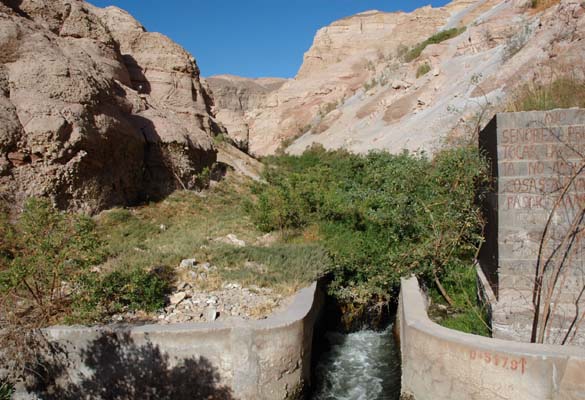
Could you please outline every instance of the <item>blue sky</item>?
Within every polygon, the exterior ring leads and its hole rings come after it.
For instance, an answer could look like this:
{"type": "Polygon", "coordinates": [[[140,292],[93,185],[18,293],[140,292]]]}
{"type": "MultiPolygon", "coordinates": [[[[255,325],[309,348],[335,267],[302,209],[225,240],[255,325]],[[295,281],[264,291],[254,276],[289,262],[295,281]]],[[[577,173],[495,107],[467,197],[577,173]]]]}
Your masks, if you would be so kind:
{"type": "Polygon", "coordinates": [[[449,2],[445,0],[413,0],[409,1],[375,0],[166,0],[88,0],[99,7],[115,5],[128,11],[150,31],[162,32],[191,52],[197,60],[203,76],[228,73],[248,77],[293,77],[300,66],[304,52],[311,46],[315,31],[338,19],[364,11],[374,9],[385,11],[409,11],[425,5],[441,6],[449,2]]]}

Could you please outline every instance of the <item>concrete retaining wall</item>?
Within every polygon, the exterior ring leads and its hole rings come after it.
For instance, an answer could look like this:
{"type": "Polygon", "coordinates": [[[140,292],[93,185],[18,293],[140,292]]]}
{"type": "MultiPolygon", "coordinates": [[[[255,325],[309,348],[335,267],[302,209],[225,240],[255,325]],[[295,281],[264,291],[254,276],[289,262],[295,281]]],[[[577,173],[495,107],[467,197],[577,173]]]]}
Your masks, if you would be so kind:
{"type": "Polygon", "coordinates": [[[65,395],[55,398],[73,398],[76,391],[92,398],[92,388],[103,386],[103,390],[115,393],[135,384],[145,376],[146,381],[137,383],[145,387],[133,389],[136,393],[128,398],[161,398],[154,394],[150,397],[139,391],[150,390],[167,390],[167,398],[180,399],[194,398],[235,399],[259,399],[274,400],[292,398],[310,381],[310,366],[314,325],[321,311],[324,299],[322,293],[315,283],[296,294],[290,306],[282,313],[273,315],[264,320],[246,321],[240,319],[224,322],[163,325],[89,327],[55,327],[45,330],[52,341],[61,345],[69,356],[68,369],[73,384],[65,395]],[[169,390],[175,394],[168,395],[169,390]]]}
{"type": "Polygon", "coordinates": [[[402,280],[398,315],[401,353],[402,357],[402,392],[405,399],[411,396],[418,400],[552,400],[585,399],[585,350],[577,347],[553,345],[541,345],[522,343],[482,337],[459,332],[442,327],[434,323],[428,318],[425,299],[415,278],[402,280]]]}

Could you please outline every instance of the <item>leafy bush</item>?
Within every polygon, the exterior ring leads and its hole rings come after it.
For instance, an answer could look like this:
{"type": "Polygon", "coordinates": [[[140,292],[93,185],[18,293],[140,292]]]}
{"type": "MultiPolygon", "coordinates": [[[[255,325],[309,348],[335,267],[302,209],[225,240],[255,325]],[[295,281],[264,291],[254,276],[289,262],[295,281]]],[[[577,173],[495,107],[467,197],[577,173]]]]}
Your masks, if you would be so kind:
{"type": "Polygon", "coordinates": [[[14,387],[8,382],[4,380],[0,380],[0,400],[10,400],[14,391],[14,387]]]}
{"type": "Polygon", "coordinates": [[[396,155],[380,152],[373,152],[365,156],[351,154],[341,150],[329,151],[316,147],[299,156],[285,156],[268,160],[269,166],[265,177],[268,184],[258,184],[255,190],[257,200],[250,208],[251,217],[262,230],[299,230],[313,223],[318,224],[323,243],[333,260],[335,277],[332,287],[337,296],[360,300],[364,300],[373,295],[386,296],[398,287],[400,278],[413,273],[433,282],[438,282],[442,273],[454,265],[471,261],[480,239],[480,213],[474,201],[475,184],[485,176],[484,161],[475,149],[465,148],[441,151],[432,161],[423,155],[404,154],[396,155]]]}
{"type": "Polygon", "coordinates": [[[416,73],[416,77],[418,78],[427,74],[431,69],[430,65],[428,63],[424,63],[419,66],[416,73]]]}
{"type": "Polygon", "coordinates": [[[119,269],[105,275],[87,277],[86,285],[87,289],[81,295],[74,308],[73,319],[85,321],[99,320],[102,316],[121,312],[142,310],[147,312],[158,310],[164,306],[165,296],[170,290],[170,280],[168,276],[160,271],[149,272],[139,268],[119,269]]]}
{"type": "Polygon", "coordinates": [[[102,261],[104,256],[100,249],[101,244],[94,233],[95,224],[91,218],[81,215],[66,214],[55,210],[47,200],[29,199],[15,225],[10,224],[5,212],[0,223],[3,236],[1,245],[2,261],[0,268],[0,295],[4,298],[19,298],[20,302],[11,305],[18,308],[17,312],[27,310],[26,315],[36,324],[42,325],[53,321],[55,317],[69,307],[74,299],[76,291],[89,267],[102,261]]]}
{"type": "Polygon", "coordinates": [[[410,62],[414,60],[420,56],[426,47],[432,44],[437,44],[442,42],[453,38],[458,36],[462,33],[466,31],[466,27],[459,28],[454,28],[438,32],[424,41],[418,44],[405,53],[403,57],[405,62],[410,62]]]}
{"type": "Polygon", "coordinates": [[[518,90],[508,108],[511,111],[544,111],[558,108],[585,107],[585,82],[566,77],[568,78],[559,78],[554,80],[548,84],[542,84],[538,85],[532,84],[527,84],[523,86],[518,90]]]}

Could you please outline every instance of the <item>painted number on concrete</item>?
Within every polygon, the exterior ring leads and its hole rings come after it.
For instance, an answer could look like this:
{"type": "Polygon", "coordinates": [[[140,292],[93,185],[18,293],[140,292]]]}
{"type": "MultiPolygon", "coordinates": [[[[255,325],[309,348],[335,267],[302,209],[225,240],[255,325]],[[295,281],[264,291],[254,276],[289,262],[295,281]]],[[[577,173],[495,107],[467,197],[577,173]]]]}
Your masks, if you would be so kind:
{"type": "Polygon", "coordinates": [[[517,371],[523,374],[525,373],[527,363],[525,358],[518,359],[490,353],[491,352],[483,352],[471,350],[470,353],[470,360],[482,361],[488,364],[503,368],[509,370],[513,371],[517,371]]]}

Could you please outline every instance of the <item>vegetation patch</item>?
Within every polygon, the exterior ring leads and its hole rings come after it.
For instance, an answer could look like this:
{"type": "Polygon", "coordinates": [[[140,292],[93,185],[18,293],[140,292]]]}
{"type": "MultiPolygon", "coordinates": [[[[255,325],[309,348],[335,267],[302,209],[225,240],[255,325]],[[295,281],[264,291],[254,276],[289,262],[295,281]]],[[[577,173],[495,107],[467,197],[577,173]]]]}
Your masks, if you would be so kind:
{"type": "Polygon", "coordinates": [[[543,111],[561,108],[569,108],[574,107],[585,108],[585,82],[568,77],[554,79],[550,83],[542,84],[527,84],[519,88],[508,107],[508,111],[518,112],[521,111],[543,111]]]}
{"type": "Polygon", "coordinates": [[[436,286],[431,286],[429,293],[431,300],[431,304],[429,308],[429,317],[436,322],[445,327],[472,334],[491,337],[491,327],[487,322],[489,319],[486,308],[477,302],[477,276],[474,268],[469,268],[467,264],[455,265],[450,269],[446,271],[441,281],[446,291],[451,297],[452,305],[448,304],[436,286]]]}
{"type": "Polygon", "coordinates": [[[429,64],[425,62],[418,67],[416,74],[417,79],[420,77],[425,75],[431,71],[431,68],[429,64]]]}
{"type": "Polygon", "coordinates": [[[341,301],[354,304],[366,304],[373,298],[387,302],[398,291],[400,278],[415,274],[430,286],[436,286],[451,305],[456,306],[447,290],[440,282],[452,269],[464,267],[471,270],[473,257],[481,241],[481,219],[479,209],[474,200],[476,185],[485,179],[485,163],[475,148],[461,148],[441,151],[432,160],[425,155],[404,153],[396,155],[375,151],[365,156],[351,154],[344,151],[327,151],[319,147],[314,147],[300,156],[281,156],[267,159],[266,184],[258,184],[255,188],[256,200],[249,210],[254,222],[262,231],[301,232],[313,226],[318,228],[317,240],[322,243],[333,262],[331,292],[341,301]]]}
{"type": "Polygon", "coordinates": [[[559,0],[532,0],[531,3],[531,8],[537,11],[541,11],[551,7],[559,3],[561,1],[559,0]]]}
{"type": "Polygon", "coordinates": [[[398,54],[403,54],[403,58],[405,62],[410,62],[418,58],[422,53],[427,46],[440,43],[458,36],[467,30],[465,26],[460,28],[454,28],[438,32],[424,41],[418,44],[409,50],[404,53],[404,49],[399,49],[398,54]]]}
{"type": "Polygon", "coordinates": [[[10,400],[14,391],[14,387],[8,382],[3,380],[0,380],[0,400],[10,400]]]}

